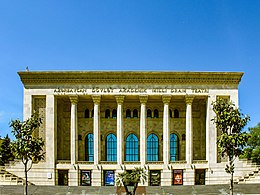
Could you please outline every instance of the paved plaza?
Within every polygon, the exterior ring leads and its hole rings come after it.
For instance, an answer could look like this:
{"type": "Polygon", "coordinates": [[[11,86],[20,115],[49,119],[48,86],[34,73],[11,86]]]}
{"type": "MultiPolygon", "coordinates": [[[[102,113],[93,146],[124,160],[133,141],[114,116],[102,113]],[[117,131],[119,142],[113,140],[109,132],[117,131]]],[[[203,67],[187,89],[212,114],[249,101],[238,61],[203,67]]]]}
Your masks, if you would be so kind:
{"type": "MultiPolygon", "coordinates": [[[[165,195],[186,195],[184,194],[191,195],[229,195],[229,189],[228,185],[206,185],[208,186],[200,185],[195,186],[169,186],[165,187],[159,186],[152,186],[146,187],[146,195],[150,194],[165,195]]],[[[116,195],[117,188],[113,186],[109,187],[108,186],[94,187],[95,186],[88,187],[78,186],[80,187],[58,186],[29,186],[29,194],[32,195],[91,195],[95,194],[112,195],[116,195]]],[[[245,195],[260,194],[260,184],[238,184],[240,185],[235,185],[234,190],[234,195],[245,195]]],[[[0,195],[23,195],[23,186],[0,186],[0,195]]]]}

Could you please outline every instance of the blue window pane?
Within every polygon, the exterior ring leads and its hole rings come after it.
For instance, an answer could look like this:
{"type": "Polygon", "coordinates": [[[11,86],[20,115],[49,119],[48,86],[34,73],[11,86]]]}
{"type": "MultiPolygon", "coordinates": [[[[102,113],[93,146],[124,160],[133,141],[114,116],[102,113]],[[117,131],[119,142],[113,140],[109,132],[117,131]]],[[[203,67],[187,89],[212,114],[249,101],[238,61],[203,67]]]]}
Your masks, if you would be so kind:
{"type": "Polygon", "coordinates": [[[117,159],[117,139],[115,135],[113,134],[109,134],[108,136],[107,134],[106,141],[106,160],[109,161],[116,161],[117,159]]]}
{"type": "Polygon", "coordinates": [[[130,134],[126,139],[126,161],[138,161],[138,139],[135,134],[130,134]]]}
{"type": "Polygon", "coordinates": [[[147,142],[147,161],[158,161],[159,151],[159,140],[157,136],[158,135],[152,134],[151,133],[148,137],[147,142]]]}
{"type": "Polygon", "coordinates": [[[177,161],[178,159],[178,150],[179,140],[177,135],[175,134],[171,134],[170,137],[170,160],[173,161],[177,161]]]}
{"type": "Polygon", "coordinates": [[[94,161],[94,143],[93,136],[94,138],[93,134],[88,134],[85,139],[85,160],[88,161],[92,161],[90,162],[94,161]]]}

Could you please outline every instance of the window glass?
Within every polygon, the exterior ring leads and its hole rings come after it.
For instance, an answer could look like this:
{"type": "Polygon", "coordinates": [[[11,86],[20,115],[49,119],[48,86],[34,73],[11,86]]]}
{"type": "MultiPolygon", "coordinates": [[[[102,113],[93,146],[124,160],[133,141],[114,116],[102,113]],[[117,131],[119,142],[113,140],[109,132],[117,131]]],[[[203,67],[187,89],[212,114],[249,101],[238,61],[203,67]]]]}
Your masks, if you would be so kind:
{"type": "Polygon", "coordinates": [[[110,118],[110,110],[108,108],[105,112],[105,118],[110,118]]]}
{"type": "Polygon", "coordinates": [[[159,113],[157,109],[155,109],[154,112],[154,118],[159,118],[159,113]]]}
{"type": "Polygon", "coordinates": [[[152,117],[152,113],[150,109],[148,109],[147,112],[147,118],[151,118],[152,117]]]}
{"type": "Polygon", "coordinates": [[[115,109],[113,109],[112,114],[112,118],[117,118],[117,110],[115,109]]]}
{"type": "Polygon", "coordinates": [[[85,112],[85,118],[89,118],[89,109],[86,109],[85,112]]]}
{"type": "Polygon", "coordinates": [[[158,161],[159,147],[159,140],[157,136],[158,135],[152,134],[150,134],[147,139],[147,161],[158,161]]]}
{"type": "Polygon", "coordinates": [[[115,135],[113,134],[109,134],[108,136],[107,134],[106,141],[106,160],[109,161],[117,161],[117,139],[115,135]]]}
{"type": "Polygon", "coordinates": [[[91,133],[87,135],[85,139],[85,160],[88,161],[92,161],[90,162],[94,161],[94,143],[93,136],[94,138],[93,133],[92,135],[91,133]]]}
{"type": "Polygon", "coordinates": [[[127,136],[126,141],[126,161],[138,161],[138,139],[136,135],[135,134],[131,134],[127,136]]]}
{"type": "Polygon", "coordinates": [[[176,134],[171,134],[170,137],[170,160],[173,161],[177,161],[178,159],[178,147],[179,143],[177,142],[179,142],[178,137],[176,134]]]}
{"type": "Polygon", "coordinates": [[[131,118],[131,111],[132,110],[128,109],[126,111],[126,118],[131,118]]]}

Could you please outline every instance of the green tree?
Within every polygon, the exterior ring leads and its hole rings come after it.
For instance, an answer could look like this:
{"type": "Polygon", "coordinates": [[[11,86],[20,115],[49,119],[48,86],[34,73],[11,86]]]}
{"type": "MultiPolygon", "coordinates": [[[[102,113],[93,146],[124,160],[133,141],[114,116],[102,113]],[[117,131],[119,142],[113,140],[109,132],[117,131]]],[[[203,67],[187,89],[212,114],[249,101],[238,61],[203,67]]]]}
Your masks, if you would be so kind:
{"type": "Polygon", "coordinates": [[[248,146],[242,151],[245,153],[240,156],[242,158],[246,158],[258,164],[260,164],[260,123],[258,123],[257,126],[253,127],[254,128],[249,128],[249,133],[251,136],[248,141],[248,146]]]}
{"type": "Polygon", "coordinates": [[[135,169],[131,171],[124,171],[123,173],[119,173],[116,178],[116,184],[117,186],[121,186],[123,185],[125,189],[127,195],[135,195],[136,190],[138,186],[138,183],[143,182],[145,182],[147,179],[147,175],[144,169],[139,167],[135,167],[135,169]],[[133,190],[128,189],[128,186],[133,186],[133,190]]]}
{"type": "Polygon", "coordinates": [[[21,159],[22,162],[24,166],[25,180],[24,190],[24,194],[27,195],[28,193],[28,179],[27,174],[30,169],[31,169],[33,162],[41,161],[44,157],[43,150],[44,143],[42,139],[43,138],[36,137],[34,136],[34,132],[41,124],[41,119],[37,117],[38,116],[34,114],[32,117],[23,122],[18,119],[16,120],[12,120],[10,124],[10,127],[12,127],[12,132],[15,137],[15,139],[13,143],[13,147],[12,147],[16,157],[20,159],[21,159]]]}
{"type": "Polygon", "coordinates": [[[1,155],[0,161],[0,165],[3,166],[10,161],[14,160],[14,155],[11,149],[11,141],[7,133],[6,137],[3,138],[2,141],[0,149],[0,157],[1,155]]]}
{"type": "Polygon", "coordinates": [[[216,114],[214,118],[212,119],[215,124],[217,129],[220,133],[217,142],[220,153],[222,157],[226,156],[228,159],[228,163],[226,166],[225,170],[230,176],[230,195],[233,195],[233,180],[234,168],[235,170],[234,164],[235,158],[241,155],[243,149],[246,145],[250,136],[247,132],[242,132],[242,130],[250,119],[248,115],[244,116],[235,106],[232,102],[221,99],[217,99],[213,104],[213,109],[216,114]]]}

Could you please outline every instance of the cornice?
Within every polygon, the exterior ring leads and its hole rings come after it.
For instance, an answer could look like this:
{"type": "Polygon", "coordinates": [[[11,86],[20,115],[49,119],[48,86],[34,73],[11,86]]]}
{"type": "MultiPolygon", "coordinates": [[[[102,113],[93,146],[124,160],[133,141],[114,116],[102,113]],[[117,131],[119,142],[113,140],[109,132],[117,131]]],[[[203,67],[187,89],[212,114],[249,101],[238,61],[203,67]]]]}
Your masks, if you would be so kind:
{"type": "Polygon", "coordinates": [[[43,71],[41,72],[18,72],[21,80],[25,87],[28,86],[34,86],[46,84],[49,85],[76,84],[118,84],[160,84],[181,85],[185,84],[196,85],[210,85],[231,85],[237,88],[238,85],[243,75],[243,72],[170,72],[138,71],[58,71],[43,71]]]}

